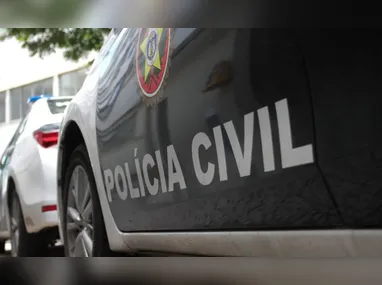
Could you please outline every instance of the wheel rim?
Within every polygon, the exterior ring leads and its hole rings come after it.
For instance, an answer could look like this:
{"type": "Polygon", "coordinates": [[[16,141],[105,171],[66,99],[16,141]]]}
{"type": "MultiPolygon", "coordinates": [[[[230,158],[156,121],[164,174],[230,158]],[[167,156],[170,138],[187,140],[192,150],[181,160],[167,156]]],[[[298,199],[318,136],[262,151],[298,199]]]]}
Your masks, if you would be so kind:
{"type": "Polygon", "coordinates": [[[67,245],[69,256],[78,257],[88,257],[92,256],[93,246],[93,222],[92,203],[90,191],[90,185],[88,177],[83,167],[78,165],[74,170],[70,179],[68,194],[67,221],[66,225],[67,227],[67,245]]]}

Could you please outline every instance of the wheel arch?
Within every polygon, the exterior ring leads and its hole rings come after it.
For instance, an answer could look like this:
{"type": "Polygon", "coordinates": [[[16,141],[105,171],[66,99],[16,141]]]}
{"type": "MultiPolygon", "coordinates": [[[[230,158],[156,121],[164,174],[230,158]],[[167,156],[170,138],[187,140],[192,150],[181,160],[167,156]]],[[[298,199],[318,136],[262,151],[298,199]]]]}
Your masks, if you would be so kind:
{"type": "Polygon", "coordinates": [[[70,156],[78,145],[85,144],[85,141],[82,133],[78,125],[75,121],[69,121],[64,126],[61,131],[58,148],[57,167],[57,197],[58,219],[58,225],[60,238],[62,239],[63,236],[62,231],[62,226],[63,218],[61,213],[63,198],[63,185],[65,173],[68,163],[70,156]]]}
{"type": "MultiPolygon", "coordinates": [[[[79,145],[83,145],[86,152],[89,157],[90,169],[94,173],[94,169],[92,169],[91,161],[90,156],[90,150],[86,142],[86,134],[82,132],[78,124],[74,121],[70,121],[66,123],[60,134],[58,155],[57,166],[57,202],[59,218],[59,225],[60,237],[63,241],[63,227],[64,217],[62,211],[64,204],[64,189],[65,185],[66,173],[70,164],[70,158],[79,145]]],[[[106,224],[105,217],[103,211],[102,205],[100,203],[100,208],[104,225],[103,225],[107,239],[108,247],[110,247],[110,240],[108,232],[107,233],[105,222],[106,224]]],[[[99,195],[99,190],[97,186],[97,182],[94,180],[96,189],[97,195],[99,195]]]]}
{"type": "Polygon", "coordinates": [[[78,145],[83,144],[86,146],[84,138],[82,133],[77,123],[73,121],[69,121],[66,125],[62,132],[61,132],[58,151],[57,170],[57,181],[58,201],[60,204],[63,195],[62,190],[63,182],[66,169],[68,165],[69,158],[78,145]]]}
{"type": "Polygon", "coordinates": [[[6,197],[6,201],[8,209],[12,208],[11,207],[11,200],[13,194],[14,196],[14,193],[18,194],[16,184],[14,178],[11,176],[9,176],[7,182],[6,197]]]}
{"type": "MultiPolygon", "coordinates": [[[[12,199],[14,196],[20,198],[20,196],[18,190],[17,181],[11,174],[7,179],[7,184],[5,196],[6,198],[6,211],[8,212],[7,215],[9,216],[11,211],[12,203],[12,199]]],[[[20,207],[22,215],[24,215],[24,211],[23,207],[25,206],[23,204],[20,199],[20,202],[20,207]]],[[[10,224],[8,224],[8,228],[10,228],[10,224]]]]}

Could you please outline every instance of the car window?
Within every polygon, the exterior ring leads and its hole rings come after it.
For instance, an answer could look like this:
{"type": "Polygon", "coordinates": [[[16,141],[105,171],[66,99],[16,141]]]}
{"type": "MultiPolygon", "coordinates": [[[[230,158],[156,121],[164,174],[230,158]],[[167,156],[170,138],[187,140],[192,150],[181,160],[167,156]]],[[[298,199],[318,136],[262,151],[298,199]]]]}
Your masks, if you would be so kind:
{"type": "Polygon", "coordinates": [[[21,124],[21,122],[19,126],[20,127],[18,127],[13,136],[8,146],[8,147],[15,144],[16,140],[17,140],[19,131],[21,124]]]}
{"type": "Polygon", "coordinates": [[[6,166],[7,164],[7,162],[9,158],[9,154],[5,152],[4,151],[2,158],[1,156],[0,167],[0,175],[1,173],[6,166]]]}
{"type": "Polygon", "coordinates": [[[1,158],[0,165],[0,171],[1,171],[6,163],[7,157],[8,156],[4,153],[1,158]]]}
{"type": "Polygon", "coordinates": [[[13,136],[8,146],[8,147],[14,145],[18,139],[21,133],[24,131],[26,123],[28,119],[29,115],[29,112],[20,123],[13,136]]]}
{"type": "Polygon", "coordinates": [[[20,126],[18,130],[18,135],[22,134],[24,132],[25,128],[25,126],[28,120],[29,114],[23,119],[23,120],[20,125],[20,126]]]}
{"type": "Polygon", "coordinates": [[[15,132],[19,125],[19,123],[11,123],[11,124],[4,126],[0,129],[0,154],[2,154],[4,152],[15,133],[15,132]]]}
{"type": "Polygon", "coordinates": [[[53,114],[60,114],[64,113],[65,110],[68,105],[71,101],[71,98],[66,98],[64,99],[52,99],[47,101],[50,111],[53,114]]]}

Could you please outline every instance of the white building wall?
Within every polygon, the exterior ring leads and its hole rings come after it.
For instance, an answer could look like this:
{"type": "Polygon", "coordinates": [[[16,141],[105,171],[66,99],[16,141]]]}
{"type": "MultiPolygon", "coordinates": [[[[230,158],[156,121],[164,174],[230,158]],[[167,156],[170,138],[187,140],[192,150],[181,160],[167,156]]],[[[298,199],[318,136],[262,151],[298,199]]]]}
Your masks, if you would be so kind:
{"type": "Polygon", "coordinates": [[[53,94],[51,95],[55,96],[59,96],[59,75],[57,74],[53,76],[53,94]]]}
{"type": "MultiPolygon", "coordinates": [[[[1,156],[6,147],[14,133],[21,119],[22,118],[12,119],[12,110],[21,110],[25,111],[25,100],[32,95],[41,95],[39,94],[33,94],[39,90],[43,90],[39,86],[39,82],[44,82],[47,78],[33,82],[29,82],[20,86],[14,86],[5,90],[0,90],[0,92],[5,92],[5,122],[0,123],[0,156],[1,156]],[[12,100],[12,90],[20,91],[20,87],[23,92],[20,100],[12,100]],[[13,104],[17,102],[17,106],[13,104]]],[[[50,77],[52,84],[48,89],[51,90],[51,95],[58,96],[75,95],[80,89],[85,78],[88,65],[83,65],[83,66],[65,73],[55,74],[50,77]],[[68,89],[68,86],[73,87],[68,89]],[[70,94],[65,94],[69,92],[70,94]]],[[[19,96],[19,92],[14,92],[14,95],[19,96]]]]}
{"type": "Polygon", "coordinates": [[[11,110],[10,101],[10,90],[6,90],[5,105],[5,122],[9,122],[11,117],[10,110],[11,110]]]}

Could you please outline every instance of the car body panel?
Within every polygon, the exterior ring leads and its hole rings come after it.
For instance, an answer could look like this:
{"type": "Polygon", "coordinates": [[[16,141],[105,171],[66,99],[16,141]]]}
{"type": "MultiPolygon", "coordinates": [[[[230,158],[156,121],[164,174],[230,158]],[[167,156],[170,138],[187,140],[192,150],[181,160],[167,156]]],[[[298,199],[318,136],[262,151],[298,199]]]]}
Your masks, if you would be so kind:
{"type": "MultiPolygon", "coordinates": [[[[7,188],[2,185],[6,185],[6,183],[3,183],[3,177],[6,177],[7,170],[6,169],[9,162],[10,157],[10,153],[7,149],[9,145],[5,145],[5,150],[1,157],[0,168],[0,239],[5,239],[9,237],[8,223],[6,203],[3,202],[7,199],[5,194],[7,192],[2,190],[7,188]]],[[[14,128],[13,133],[17,127],[17,124],[14,128]]],[[[12,138],[11,136],[10,139],[12,138]]]]}
{"type": "MultiPolygon", "coordinates": [[[[56,181],[57,155],[58,148],[55,146],[44,148],[39,145],[33,136],[33,132],[43,126],[49,124],[61,124],[63,114],[51,114],[47,103],[47,99],[40,99],[34,103],[26,116],[20,124],[13,140],[11,158],[7,166],[3,177],[4,181],[3,186],[5,190],[2,194],[2,206],[7,212],[8,182],[11,178],[15,186],[15,190],[19,197],[26,228],[29,233],[38,232],[45,228],[57,226],[57,211],[42,212],[42,207],[48,205],[57,205],[56,181]]],[[[3,220],[8,215],[4,213],[3,220]]]]}
{"type": "MultiPolygon", "coordinates": [[[[340,179],[332,173],[344,171],[330,165],[336,157],[331,145],[339,152],[345,138],[355,138],[349,131],[340,143],[331,141],[333,133],[329,129],[330,119],[341,117],[334,105],[326,119],[324,107],[328,99],[318,94],[329,88],[323,83],[322,70],[315,67],[327,61],[336,62],[332,46],[327,45],[327,57],[318,57],[321,51],[319,37],[315,38],[315,33],[237,29],[175,29],[170,73],[165,91],[165,99],[152,107],[146,106],[142,99],[136,77],[134,43],[139,32],[131,30],[110,35],[82,88],[68,108],[63,121],[58,165],[59,207],[62,207],[62,155],[67,140],[66,129],[75,124],[81,132],[88,151],[96,182],[110,247],[117,251],[153,251],[203,255],[218,255],[287,258],[310,258],[381,257],[381,230],[351,230],[352,226],[359,228],[377,224],[378,218],[374,216],[378,201],[357,204],[359,213],[351,213],[352,204],[342,202],[341,198],[356,203],[354,198],[361,193],[349,197],[333,179],[340,179]],[[165,170],[169,145],[174,148],[187,187],[178,187],[183,183],[177,183],[173,191],[152,195],[132,199],[124,188],[123,179],[127,179],[127,173],[115,175],[117,167],[124,168],[126,163],[136,172],[136,161],[142,163],[144,155],[160,151],[165,170]],[[203,91],[216,64],[227,60],[232,62],[234,77],[230,85],[203,91]],[[216,166],[214,175],[197,180],[191,141],[202,132],[206,148],[199,148],[202,173],[211,165],[216,166]],[[251,134],[245,126],[251,126],[253,113],[253,152],[250,175],[243,174],[249,167],[240,167],[238,149],[251,134]],[[220,171],[217,153],[226,155],[227,180],[219,181],[225,171],[220,171]],[[214,144],[219,126],[222,132],[224,151],[219,153],[214,144]],[[105,172],[111,172],[115,179],[113,188],[105,176],[105,172]],[[233,143],[233,136],[228,134],[233,125],[239,142],[233,143]],[[369,212],[373,222],[362,222],[369,212]],[[118,36],[129,33],[131,38],[121,38],[117,42],[118,36]],[[366,210],[369,205],[373,206],[371,211],[366,210]],[[273,160],[269,158],[273,148],[273,160]]],[[[359,128],[364,138],[348,144],[356,153],[364,142],[377,146],[378,136],[374,142],[372,134],[378,127],[359,128]]],[[[363,156],[374,160],[375,164],[366,163],[377,174],[378,157],[370,147],[363,156]]],[[[377,117],[378,106],[368,106],[373,110],[364,123],[377,117]]],[[[359,61],[369,68],[373,60],[364,55],[359,61]]],[[[140,188],[138,174],[132,174],[133,188],[140,188]]],[[[361,167],[352,162],[354,173],[361,174],[361,167]]],[[[375,191],[376,183],[369,187],[369,191],[375,191]]],[[[334,77],[336,71],[325,70],[334,77]]],[[[338,102],[347,100],[339,95],[338,102]]],[[[352,180],[348,176],[343,185],[352,180]]],[[[369,90],[378,88],[371,84],[369,90]]],[[[367,76],[361,77],[367,83],[367,76]]]]}
{"type": "Polygon", "coordinates": [[[382,102],[381,97],[382,87],[379,81],[382,75],[380,50],[382,45],[379,31],[322,31],[305,37],[306,59],[311,85],[315,116],[318,160],[339,210],[347,227],[354,228],[373,227],[380,228],[382,224],[381,212],[382,202],[381,155],[381,143],[382,137],[381,126],[382,102]],[[314,49],[317,43],[321,49],[314,49]]]}
{"type": "MultiPolygon", "coordinates": [[[[111,67],[105,67],[105,75],[100,74],[96,124],[101,169],[115,175],[117,167],[124,167],[128,162],[133,187],[140,187],[138,173],[134,165],[137,160],[141,163],[144,155],[160,151],[168,189],[159,186],[159,194],[152,195],[146,190],[146,196],[133,199],[129,195],[123,199],[118,195],[116,179],[111,194],[110,207],[118,227],[122,232],[175,230],[209,230],[234,229],[329,228],[341,226],[341,221],[331,200],[321,175],[314,163],[302,164],[293,168],[283,168],[281,161],[279,136],[276,131],[278,122],[283,120],[275,114],[276,105],[286,104],[290,114],[293,131],[293,147],[311,147],[314,143],[311,100],[309,95],[306,73],[302,65],[302,58],[293,42],[293,35],[260,31],[247,35],[251,30],[238,31],[234,29],[203,29],[195,36],[190,30],[192,39],[182,46],[187,37],[181,34],[182,40],[177,39],[179,28],[174,31],[174,52],[165,93],[167,98],[154,107],[147,107],[139,95],[135,71],[135,50],[138,31],[121,31],[121,42],[116,43],[116,54],[111,67]],[[242,149],[244,136],[252,142],[253,150],[250,175],[240,173],[236,165],[235,146],[228,135],[224,138],[225,152],[218,155],[226,157],[227,181],[220,181],[218,173],[219,163],[214,146],[200,154],[201,163],[204,168],[211,162],[216,168],[213,180],[206,185],[202,185],[195,176],[193,152],[191,146],[195,135],[201,132],[214,140],[213,128],[232,121],[242,149]],[[274,171],[264,172],[261,135],[259,129],[258,113],[260,109],[269,113],[273,133],[274,171]],[[203,92],[210,73],[216,65],[223,61],[232,61],[235,77],[228,86],[207,92],[203,92]],[[179,161],[184,183],[174,184],[174,191],[170,189],[167,158],[168,146],[172,147],[179,161]],[[245,130],[244,118],[247,114],[252,115],[253,132],[245,130]],[[250,69],[251,63],[258,68],[250,69]],[[256,51],[250,53],[249,48],[256,51]]],[[[157,167],[152,167],[149,179],[159,178],[157,167]]]]}
{"type": "Polygon", "coordinates": [[[2,156],[1,175],[0,179],[1,181],[0,189],[1,187],[0,206],[0,238],[4,239],[5,238],[9,238],[8,209],[7,199],[8,187],[8,171],[9,173],[8,167],[13,153],[15,140],[17,139],[17,134],[21,124],[22,124],[22,120],[20,120],[11,124],[13,129],[12,134],[7,145],[5,147],[4,152],[2,156]]]}
{"type": "MultiPolygon", "coordinates": [[[[95,113],[97,85],[98,87],[98,67],[99,57],[93,64],[81,89],[76,95],[66,109],[62,120],[59,138],[59,149],[57,167],[57,203],[59,218],[58,222],[61,240],[62,238],[62,223],[63,219],[62,202],[62,192],[63,174],[65,170],[63,167],[65,160],[69,158],[64,156],[64,149],[66,144],[70,141],[70,137],[66,136],[68,129],[74,125],[79,129],[89,154],[89,158],[92,165],[103,215],[105,222],[106,229],[109,242],[112,249],[118,251],[126,250],[127,246],[124,241],[121,233],[116,226],[108,205],[106,194],[102,178],[101,173],[98,155],[98,149],[96,141],[95,113]]],[[[100,52],[100,59],[104,56],[107,50],[107,44],[114,39],[111,34],[100,52]]]]}

